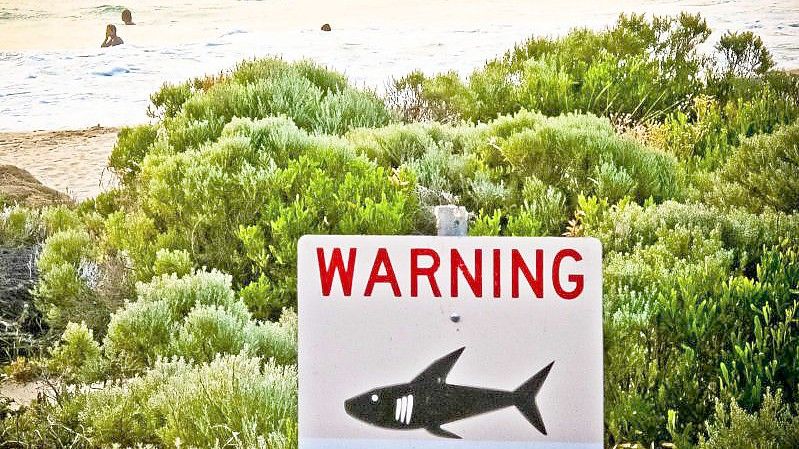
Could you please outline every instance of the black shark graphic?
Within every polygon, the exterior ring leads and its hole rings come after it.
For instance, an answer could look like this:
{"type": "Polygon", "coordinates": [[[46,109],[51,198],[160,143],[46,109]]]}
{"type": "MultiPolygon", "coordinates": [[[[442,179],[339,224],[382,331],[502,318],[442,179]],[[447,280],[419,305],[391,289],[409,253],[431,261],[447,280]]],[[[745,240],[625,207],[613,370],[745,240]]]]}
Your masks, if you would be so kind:
{"type": "Polygon", "coordinates": [[[463,347],[437,360],[409,383],[377,388],[345,401],[345,410],[350,416],[373,425],[385,428],[401,430],[424,429],[437,436],[449,438],[461,438],[457,435],[441,428],[444,424],[507,407],[515,406],[536,429],[546,435],[546,429],[535,401],[535,397],[546,379],[555,361],[545,367],[513,392],[447,384],[446,377],[464,350],[463,347]]]}

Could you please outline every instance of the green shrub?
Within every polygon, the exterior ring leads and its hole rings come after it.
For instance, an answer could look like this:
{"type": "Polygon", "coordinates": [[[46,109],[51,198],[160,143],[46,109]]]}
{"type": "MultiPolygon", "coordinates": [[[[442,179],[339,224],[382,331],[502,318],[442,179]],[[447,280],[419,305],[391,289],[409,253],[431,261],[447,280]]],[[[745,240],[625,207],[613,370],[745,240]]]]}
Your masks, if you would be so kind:
{"type": "Polygon", "coordinates": [[[157,91],[150,96],[150,100],[152,105],[148,112],[151,117],[162,117],[167,118],[174,117],[179,112],[183,105],[192,95],[194,91],[190,82],[186,82],[175,85],[165,84],[157,91]]]}
{"type": "Polygon", "coordinates": [[[310,233],[406,233],[412,230],[419,216],[418,200],[411,172],[404,170],[395,173],[359,157],[346,142],[336,138],[310,135],[285,118],[269,118],[261,121],[238,119],[228,125],[219,141],[204,148],[171,155],[151,154],[146,157],[138,181],[138,208],[128,214],[117,212],[109,215],[106,224],[110,246],[125,252],[132,260],[138,279],[146,281],[152,277],[158,250],[185,251],[196,266],[207,266],[235,274],[236,289],[257,281],[260,285],[248,289],[244,296],[259,318],[275,317],[282,308],[294,305],[296,242],[302,235],[310,233]]]}
{"type": "Polygon", "coordinates": [[[698,16],[683,14],[677,17],[653,17],[650,21],[639,15],[621,16],[615,26],[602,31],[574,30],[567,35],[556,39],[533,38],[509,51],[504,57],[487,62],[484,68],[476,70],[464,84],[450,72],[429,79],[419,75],[401,79],[394,89],[400,91],[411,86],[419,99],[410,106],[432,108],[434,118],[443,119],[450,113],[474,122],[487,121],[523,108],[540,111],[548,115],[558,115],[579,110],[600,115],[629,115],[638,119],[657,117],[684,106],[686,101],[702,89],[699,72],[705,67],[698,48],[710,35],[706,22],[698,16]]]}
{"type": "Polygon", "coordinates": [[[122,359],[133,367],[151,366],[158,356],[169,354],[168,348],[179,323],[197,306],[220,306],[233,311],[237,304],[231,288],[231,277],[215,271],[199,271],[190,275],[179,278],[174,274],[157,277],[147,284],[138,284],[137,289],[138,300],[125,305],[125,307],[111,316],[105,343],[105,349],[111,357],[122,359]]]}
{"type": "Polygon", "coordinates": [[[93,244],[91,236],[85,230],[73,229],[70,229],[62,231],[56,232],[46,240],[41,254],[37,262],[38,267],[41,272],[46,273],[63,264],[68,264],[77,268],[84,261],[91,261],[96,259],[98,255],[96,247],[93,244]]]}
{"type": "Polygon", "coordinates": [[[266,321],[257,323],[246,328],[246,340],[252,351],[262,357],[272,357],[278,364],[287,365],[296,364],[297,360],[298,316],[292,309],[283,309],[278,322],[266,321]]]}
{"type": "Polygon", "coordinates": [[[46,235],[52,235],[58,232],[73,229],[80,229],[84,226],[82,218],[77,210],[64,206],[52,206],[41,209],[41,221],[46,235]]]}
{"type": "Polygon", "coordinates": [[[502,219],[503,217],[501,209],[496,209],[491,213],[482,210],[477,214],[476,214],[474,222],[470,226],[468,232],[470,236],[499,236],[502,230],[502,219]]]}
{"type": "Polygon", "coordinates": [[[745,193],[747,209],[757,212],[769,208],[788,213],[796,212],[799,208],[799,124],[794,124],[769,135],[758,136],[744,141],[727,162],[722,172],[725,179],[732,183],[740,185],[745,193]]]}
{"type": "Polygon", "coordinates": [[[94,339],[92,330],[87,327],[85,323],[78,324],[74,323],[69,323],[61,337],[61,341],[50,350],[51,356],[48,362],[48,367],[52,372],[57,373],[62,381],[69,383],[80,383],[89,384],[101,379],[102,371],[99,345],[94,339]]]}
{"type": "Polygon", "coordinates": [[[387,167],[398,167],[404,163],[421,158],[427,153],[434,151],[438,148],[437,142],[429,135],[428,130],[421,126],[397,125],[391,125],[386,127],[375,129],[361,128],[348,133],[346,137],[354,146],[357,151],[374,160],[380,165],[387,167]]]}
{"type": "Polygon", "coordinates": [[[525,180],[522,192],[523,201],[522,205],[508,205],[505,209],[497,208],[486,210],[481,209],[476,216],[476,220],[470,225],[469,235],[482,236],[557,236],[561,235],[566,216],[564,198],[562,194],[554,188],[546,185],[536,178],[532,177],[525,180]]]}
{"type": "Polygon", "coordinates": [[[196,149],[219,138],[226,124],[235,118],[263,119],[268,117],[283,115],[288,117],[302,129],[319,133],[342,134],[353,128],[383,126],[393,119],[382,101],[372,92],[349,87],[344,76],[308,61],[286,62],[279,59],[267,58],[240,63],[232,72],[213,77],[200,78],[177,85],[166,84],[150,98],[153,104],[152,116],[162,119],[157,123],[122,129],[108,164],[121,178],[124,184],[131,184],[137,176],[146,155],[151,153],[166,154],[196,149]]]}
{"type": "Polygon", "coordinates": [[[312,129],[317,132],[334,135],[341,135],[352,129],[362,127],[376,127],[385,125],[393,120],[385,105],[374,93],[352,89],[347,89],[340,92],[329,95],[323,98],[318,106],[318,111],[312,129]]]}
{"type": "Polygon", "coordinates": [[[781,391],[774,394],[766,390],[762,405],[758,411],[753,413],[748,413],[733,400],[728,407],[721,403],[717,404],[713,419],[708,426],[708,436],[700,439],[699,449],[727,448],[732,449],[778,449],[795,447],[799,446],[799,416],[792,411],[793,407],[783,403],[781,391]]]}
{"type": "Polygon", "coordinates": [[[702,425],[713,412],[712,404],[716,398],[733,398],[749,410],[759,407],[767,388],[782,389],[791,402],[796,401],[796,362],[799,331],[795,317],[799,301],[791,292],[799,282],[799,273],[796,269],[797,252],[795,247],[777,247],[765,253],[758,266],[756,281],[741,275],[732,275],[732,251],[723,249],[718,230],[707,237],[702,229],[682,227],[658,234],[658,241],[649,246],[638,247],[629,255],[614,253],[608,259],[605,272],[605,325],[606,423],[609,442],[674,440],[695,441],[702,425]],[[670,425],[666,418],[672,414],[680,420],[670,425]]]}
{"type": "Polygon", "coordinates": [[[474,150],[499,166],[509,167],[512,174],[520,178],[534,175],[544,183],[565,192],[568,203],[574,206],[578,194],[593,193],[607,195],[614,201],[628,194],[640,202],[651,196],[658,202],[681,195],[681,176],[677,162],[674,158],[643,146],[629,139],[617,136],[608,121],[593,116],[567,115],[554,118],[532,117],[524,111],[517,116],[500,119],[497,135],[490,132],[497,128],[492,125],[485,130],[491,138],[488,147],[479,146],[474,150]]]}
{"type": "Polygon", "coordinates": [[[429,77],[417,71],[395,81],[388,95],[389,100],[406,120],[435,120],[454,122],[463,119],[479,124],[526,108],[551,116],[578,111],[645,124],[684,119],[683,128],[692,127],[694,122],[702,122],[701,111],[692,107],[697,100],[707,96],[716,99],[727,123],[706,123],[698,128],[702,133],[692,145],[697,152],[727,151],[727,143],[717,149],[712,144],[727,141],[734,145],[738,139],[759,131],[770,131],[777,123],[790,123],[799,115],[798,83],[774,72],[772,57],[759,38],[750,32],[724,34],[711,53],[700,50],[712,33],[701,16],[683,13],[675,17],[621,15],[615,25],[604,30],[575,29],[558,39],[534,37],[508,51],[503,57],[488,61],[483,68],[474,71],[465,82],[453,71],[429,77]]]}
{"type": "Polygon", "coordinates": [[[218,353],[229,354],[238,354],[245,346],[245,335],[241,332],[245,326],[247,317],[238,316],[219,306],[198,306],[189,312],[177,328],[171,342],[171,352],[198,362],[210,362],[218,353]]]}
{"type": "Polygon", "coordinates": [[[152,277],[155,266],[157,252],[165,246],[158,237],[158,232],[152,219],[142,212],[138,211],[128,214],[122,211],[117,211],[109,214],[105,221],[105,234],[108,243],[111,248],[124,250],[127,256],[133,259],[137,264],[133,267],[137,280],[145,280],[152,277]]]}
{"type": "Polygon", "coordinates": [[[159,362],[142,376],[131,380],[125,386],[115,386],[87,395],[87,405],[81,414],[81,422],[89,429],[91,442],[98,445],[149,443],[172,446],[178,440],[187,447],[255,447],[296,448],[297,388],[297,368],[277,365],[242,355],[218,356],[208,364],[195,365],[179,360],[159,362]]]}
{"type": "Polygon", "coordinates": [[[149,303],[139,301],[127,304],[122,309],[111,316],[107,334],[104,343],[104,348],[110,359],[126,370],[136,371],[151,365],[160,355],[168,353],[168,348],[174,325],[174,321],[170,316],[169,305],[163,301],[149,303]]]}
{"type": "Polygon", "coordinates": [[[253,320],[244,302],[236,298],[231,287],[232,278],[217,271],[197,271],[180,278],[173,274],[157,277],[146,284],[139,284],[137,301],[127,303],[124,308],[112,315],[104,345],[105,353],[118,365],[134,372],[153,365],[159,357],[175,355],[195,362],[210,362],[218,354],[237,354],[244,352],[258,357],[273,358],[280,364],[296,363],[296,314],[289,310],[284,311],[278,323],[261,323],[253,320]]]}
{"type": "Polygon", "coordinates": [[[733,32],[727,31],[720,39],[715,49],[721,54],[723,67],[721,70],[728,76],[735,76],[744,77],[764,74],[773,68],[775,64],[772,57],[759,36],[754,35],[751,31],[743,32],[733,32]]]}
{"type": "Polygon", "coordinates": [[[21,206],[12,206],[8,205],[0,209],[0,245],[13,247],[26,245],[35,243],[44,237],[42,230],[40,214],[33,210],[25,208],[21,206]]]}
{"type": "MultiPolygon", "coordinates": [[[[570,74],[563,69],[553,57],[545,57],[539,60],[533,59],[525,61],[518,75],[520,79],[520,84],[516,92],[512,94],[518,104],[529,110],[539,111],[546,115],[558,115],[562,112],[572,110],[576,105],[569,105],[570,97],[575,82],[571,78],[570,74]]],[[[502,98],[494,98],[492,103],[496,105],[507,104],[502,98]]],[[[491,119],[501,114],[490,114],[491,119]]],[[[501,112],[513,112],[514,108],[508,111],[501,112]]]]}
{"type": "Polygon", "coordinates": [[[93,331],[103,333],[110,312],[109,305],[99,299],[96,290],[103,280],[103,268],[99,261],[100,256],[98,247],[92,237],[84,229],[66,229],[53,234],[45,240],[43,248],[37,262],[40,278],[34,289],[35,305],[42,313],[51,330],[60,334],[70,321],[84,321],[93,331]]]}
{"type": "MultiPolygon", "coordinates": [[[[524,201],[522,210],[526,211],[540,223],[540,234],[536,233],[526,234],[516,233],[512,232],[511,235],[550,235],[557,236],[561,234],[566,220],[566,200],[563,194],[552,186],[548,186],[538,179],[534,177],[525,179],[522,190],[521,195],[524,201]]],[[[512,226],[510,220],[508,226],[512,226]]]]}
{"type": "Polygon", "coordinates": [[[109,157],[108,165],[123,182],[130,182],[138,172],[142,161],[150,148],[157,139],[158,129],[157,125],[151,125],[147,124],[134,127],[125,127],[121,128],[118,134],[117,141],[109,157]]]}
{"type": "MultiPolygon", "coordinates": [[[[42,370],[40,364],[35,361],[23,356],[18,356],[11,361],[8,365],[2,367],[2,373],[13,381],[21,384],[31,382],[40,376],[42,370]]],[[[0,420],[2,419],[2,415],[0,412],[0,420]]]]}
{"type": "Polygon", "coordinates": [[[735,209],[727,211],[702,204],[686,204],[670,201],[659,205],[649,204],[642,206],[628,202],[622,202],[610,208],[595,198],[581,198],[578,205],[585,215],[581,222],[585,225],[585,233],[599,238],[602,242],[604,250],[630,254],[636,247],[651,245],[657,241],[659,235],[681,226],[685,228],[699,230],[706,235],[718,230],[723,247],[735,251],[735,260],[745,267],[757,262],[764,246],[770,247],[787,238],[795,242],[799,231],[799,220],[796,215],[769,212],[762,214],[754,214],[741,210],[735,209]]]}
{"type": "Polygon", "coordinates": [[[179,277],[185,276],[191,272],[193,268],[191,258],[188,252],[184,250],[176,250],[160,249],[156,252],[155,261],[153,267],[153,272],[154,276],[158,276],[168,274],[175,274],[179,277]]]}

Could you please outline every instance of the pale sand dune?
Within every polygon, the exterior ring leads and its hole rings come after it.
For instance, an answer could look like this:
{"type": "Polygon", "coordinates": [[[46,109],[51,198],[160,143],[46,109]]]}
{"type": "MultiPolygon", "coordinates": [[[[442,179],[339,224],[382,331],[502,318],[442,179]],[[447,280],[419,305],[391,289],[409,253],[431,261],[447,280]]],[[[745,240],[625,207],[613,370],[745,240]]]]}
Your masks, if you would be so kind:
{"type": "Polygon", "coordinates": [[[93,197],[115,183],[115,177],[106,169],[108,157],[115,143],[118,130],[114,128],[94,127],[75,131],[45,131],[0,133],[0,164],[10,164],[26,170],[45,185],[65,193],[78,200],[93,197]]]}
{"type": "Polygon", "coordinates": [[[36,381],[24,383],[19,383],[9,380],[4,383],[0,380],[0,397],[11,399],[10,410],[17,410],[22,406],[27,406],[36,399],[41,396],[47,397],[52,396],[52,389],[48,387],[47,383],[42,381],[36,381]]]}

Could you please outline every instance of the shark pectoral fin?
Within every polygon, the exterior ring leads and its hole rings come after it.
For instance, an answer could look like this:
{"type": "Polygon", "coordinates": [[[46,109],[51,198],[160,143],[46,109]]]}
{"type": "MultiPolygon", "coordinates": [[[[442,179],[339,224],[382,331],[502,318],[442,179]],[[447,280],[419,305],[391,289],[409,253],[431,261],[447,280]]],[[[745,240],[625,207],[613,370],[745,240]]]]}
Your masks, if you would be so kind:
{"type": "Polygon", "coordinates": [[[461,348],[435,361],[416,377],[411,382],[426,382],[445,383],[448,374],[461,355],[465,348],[466,347],[461,347],[461,348]]]}
{"type": "Polygon", "coordinates": [[[440,437],[456,439],[461,439],[461,437],[455,434],[444,429],[437,425],[433,425],[435,426],[430,426],[425,429],[432,434],[440,437]]]}

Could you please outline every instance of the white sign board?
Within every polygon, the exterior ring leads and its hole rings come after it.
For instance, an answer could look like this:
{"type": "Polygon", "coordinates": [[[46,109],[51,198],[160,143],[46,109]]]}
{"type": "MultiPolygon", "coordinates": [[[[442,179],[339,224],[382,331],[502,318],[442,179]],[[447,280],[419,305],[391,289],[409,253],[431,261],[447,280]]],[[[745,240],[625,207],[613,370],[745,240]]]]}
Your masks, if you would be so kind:
{"type": "Polygon", "coordinates": [[[601,244],[592,238],[435,237],[421,236],[304,236],[298,246],[299,374],[299,449],[448,448],[522,448],[601,449],[603,445],[603,377],[601,244]]]}

